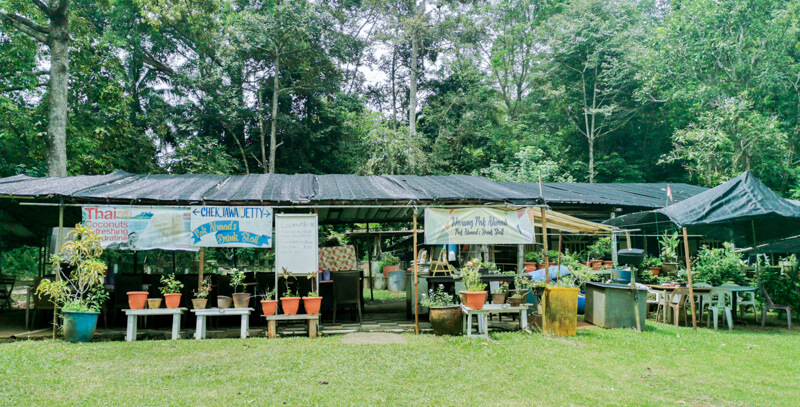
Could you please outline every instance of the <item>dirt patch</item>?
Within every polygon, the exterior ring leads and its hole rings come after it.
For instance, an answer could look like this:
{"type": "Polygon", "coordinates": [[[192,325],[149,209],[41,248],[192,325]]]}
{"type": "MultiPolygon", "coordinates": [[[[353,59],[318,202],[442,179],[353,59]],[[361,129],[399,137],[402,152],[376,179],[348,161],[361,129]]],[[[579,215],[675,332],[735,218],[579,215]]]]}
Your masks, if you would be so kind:
{"type": "Polygon", "coordinates": [[[407,339],[405,336],[398,334],[383,332],[356,332],[343,335],[341,341],[344,344],[358,345],[367,344],[404,344],[408,343],[407,339]]]}

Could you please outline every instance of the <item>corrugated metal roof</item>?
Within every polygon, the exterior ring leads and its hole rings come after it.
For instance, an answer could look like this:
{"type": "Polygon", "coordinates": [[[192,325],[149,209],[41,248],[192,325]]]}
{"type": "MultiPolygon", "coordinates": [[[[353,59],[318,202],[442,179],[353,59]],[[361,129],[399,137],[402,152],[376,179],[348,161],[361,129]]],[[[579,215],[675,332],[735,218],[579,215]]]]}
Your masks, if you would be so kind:
{"type": "MultiPolygon", "coordinates": [[[[542,183],[542,194],[546,204],[578,204],[626,206],[649,208],[657,208],[664,207],[667,203],[667,186],[669,185],[673,195],[673,202],[678,202],[705,191],[706,188],[683,183],[633,183],[621,184],[599,183],[542,183]]],[[[539,196],[539,183],[500,183],[505,186],[510,187],[530,196],[539,196]]]]}

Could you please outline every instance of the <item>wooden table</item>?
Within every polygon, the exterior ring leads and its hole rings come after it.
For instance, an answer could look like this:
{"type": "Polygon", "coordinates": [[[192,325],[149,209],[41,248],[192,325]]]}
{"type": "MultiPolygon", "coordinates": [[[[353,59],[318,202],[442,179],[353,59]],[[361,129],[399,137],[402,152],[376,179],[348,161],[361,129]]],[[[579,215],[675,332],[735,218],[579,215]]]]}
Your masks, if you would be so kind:
{"type": "Polygon", "coordinates": [[[182,314],[188,309],[182,307],[180,308],[169,308],[147,309],[124,309],[127,319],[126,341],[131,342],[136,340],[138,324],[138,316],[171,315],[173,316],[172,330],[172,340],[175,340],[179,338],[179,332],[182,314]]]}
{"type": "Polygon", "coordinates": [[[318,328],[319,314],[315,314],[311,315],[307,314],[299,314],[293,315],[280,314],[276,315],[262,315],[268,322],[267,338],[275,338],[277,335],[276,327],[277,321],[302,320],[307,320],[307,325],[308,337],[313,339],[317,337],[318,333],[318,328]]]}
{"type": "Polygon", "coordinates": [[[485,304],[481,310],[475,310],[470,308],[463,304],[460,304],[464,322],[464,328],[465,332],[468,337],[479,337],[488,338],[488,315],[492,314],[515,313],[519,313],[520,319],[520,329],[527,329],[527,316],[528,308],[527,304],[521,306],[515,307],[508,304],[485,304]],[[472,334],[472,317],[474,314],[477,318],[478,324],[478,333],[475,335],[472,334]]]}
{"type": "Polygon", "coordinates": [[[240,338],[244,339],[247,338],[249,329],[249,319],[250,313],[255,310],[252,308],[209,308],[205,309],[194,309],[190,311],[195,313],[197,319],[196,322],[195,339],[197,340],[206,339],[207,331],[207,322],[206,318],[210,316],[226,316],[237,315],[241,316],[240,338]]]}

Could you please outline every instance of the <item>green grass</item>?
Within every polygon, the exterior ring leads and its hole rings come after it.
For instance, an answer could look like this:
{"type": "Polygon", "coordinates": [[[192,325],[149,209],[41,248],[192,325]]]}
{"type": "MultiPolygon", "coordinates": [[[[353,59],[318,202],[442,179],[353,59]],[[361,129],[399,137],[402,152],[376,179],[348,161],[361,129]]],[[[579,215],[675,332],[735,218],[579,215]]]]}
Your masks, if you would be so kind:
{"type": "Polygon", "coordinates": [[[406,299],[406,291],[400,291],[376,290],[378,289],[373,290],[374,300],[371,299],[370,293],[369,289],[364,289],[363,293],[365,300],[369,302],[371,301],[380,302],[390,301],[400,299],[406,299]]]}
{"type": "Polygon", "coordinates": [[[796,405],[800,375],[800,331],[789,332],[784,329],[717,331],[702,329],[696,333],[689,329],[648,322],[648,331],[638,334],[630,330],[581,330],[575,338],[558,338],[517,332],[493,334],[494,341],[407,335],[408,345],[343,345],[339,336],[315,339],[295,338],[269,340],[263,338],[171,341],[105,342],[74,345],[52,340],[0,344],[0,405],[167,405],[184,406],[207,405],[344,405],[508,405],[796,405]]]}

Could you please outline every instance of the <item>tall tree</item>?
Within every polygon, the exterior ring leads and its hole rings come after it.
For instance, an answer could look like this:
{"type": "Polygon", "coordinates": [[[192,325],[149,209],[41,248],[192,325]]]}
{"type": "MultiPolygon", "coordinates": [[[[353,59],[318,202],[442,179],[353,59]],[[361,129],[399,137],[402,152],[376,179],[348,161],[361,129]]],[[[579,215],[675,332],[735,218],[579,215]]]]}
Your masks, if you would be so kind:
{"type": "Polygon", "coordinates": [[[68,100],[68,74],[70,58],[69,53],[70,40],[69,25],[69,0],[32,0],[32,5],[14,1],[5,1],[0,4],[0,20],[39,42],[48,46],[50,51],[50,63],[48,89],[48,120],[46,136],[48,176],[67,176],[67,156],[66,152],[68,100]],[[42,18],[48,21],[46,25],[38,23],[42,18]],[[33,7],[39,11],[38,15],[33,12],[33,7]]]}

